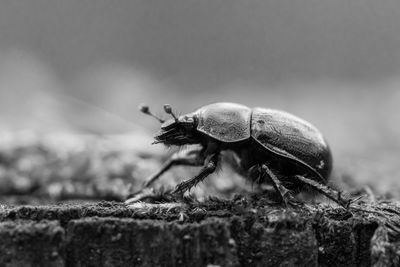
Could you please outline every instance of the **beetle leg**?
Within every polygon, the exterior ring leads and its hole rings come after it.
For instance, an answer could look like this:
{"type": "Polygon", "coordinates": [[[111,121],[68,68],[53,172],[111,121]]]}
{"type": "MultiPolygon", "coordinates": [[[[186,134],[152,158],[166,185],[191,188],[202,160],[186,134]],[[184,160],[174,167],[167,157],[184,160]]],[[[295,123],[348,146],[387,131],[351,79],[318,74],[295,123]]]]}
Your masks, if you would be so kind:
{"type": "Polygon", "coordinates": [[[262,178],[263,180],[264,175],[263,171],[260,165],[256,164],[248,169],[247,174],[247,178],[248,176],[252,184],[252,188],[254,184],[254,183],[259,184],[261,184],[262,178]]]}
{"type": "Polygon", "coordinates": [[[219,157],[219,153],[216,153],[211,155],[206,159],[204,167],[202,169],[199,174],[192,178],[182,182],[176,186],[175,191],[174,189],[173,194],[182,194],[189,190],[205,179],[207,176],[215,171],[217,166],[219,157]]]}
{"type": "Polygon", "coordinates": [[[342,193],[335,190],[327,186],[305,177],[304,176],[296,175],[295,177],[302,182],[308,185],[314,189],[337,203],[343,207],[347,209],[349,206],[351,202],[351,200],[347,200],[342,197],[342,193]]]}
{"type": "Polygon", "coordinates": [[[200,166],[204,164],[204,156],[200,155],[202,151],[196,150],[187,150],[185,151],[180,151],[175,153],[165,162],[160,170],[147,179],[143,186],[144,187],[148,187],[156,181],[164,172],[168,171],[171,167],[180,165],[193,166],[200,166]]]}
{"type": "Polygon", "coordinates": [[[163,165],[160,170],[148,178],[143,185],[142,189],[137,192],[132,194],[125,202],[127,204],[135,202],[154,195],[154,190],[149,188],[152,184],[160,178],[162,174],[169,170],[171,167],[180,165],[195,166],[200,166],[204,164],[205,159],[203,155],[203,150],[195,149],[191,149],[189,150],[185,150],[174,153],[163,165]]]}
{"type": "Polygon", "coordinates": [[[289,204],[298,204],[298,202],[293,196],[289,190],[282,185],[279,179],[271,170],[267,165],[263,164],[261,167],[264,172],[268,175],[272,182],[272,184],[274,188],[279,194],[283,202],[286,206],[289,204]]]}

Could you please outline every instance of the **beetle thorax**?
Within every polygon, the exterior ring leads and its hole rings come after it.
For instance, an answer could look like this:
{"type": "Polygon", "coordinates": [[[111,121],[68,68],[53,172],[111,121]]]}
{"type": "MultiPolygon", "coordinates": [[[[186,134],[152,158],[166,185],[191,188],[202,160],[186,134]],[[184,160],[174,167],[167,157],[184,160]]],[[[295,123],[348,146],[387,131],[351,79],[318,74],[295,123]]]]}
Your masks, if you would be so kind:
{"type": "Polygon", "coordinates": [[[198,131],[218,140],[227,143],[239,142],[250,138],[250,131],[251,109],[243,105],[231,103],[215,103],[203,107],[198,110],[197,113],[199,120],[197,127],[198,131]]]}

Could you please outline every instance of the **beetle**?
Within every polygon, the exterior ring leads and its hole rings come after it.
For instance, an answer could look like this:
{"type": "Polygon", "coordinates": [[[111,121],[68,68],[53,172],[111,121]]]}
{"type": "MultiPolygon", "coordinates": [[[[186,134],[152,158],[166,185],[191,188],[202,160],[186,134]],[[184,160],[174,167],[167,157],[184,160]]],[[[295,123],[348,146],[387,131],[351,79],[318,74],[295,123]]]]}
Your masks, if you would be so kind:
{"type": "MultiPolygon", "coordinates": [[[[168,146],[172,145],[181,146],[197,143],[199,148],[194,148],[177,152],[171,156],[158,172],[148,178],[143,187],[142,192],[152,184],[165,172],[173,166],[182,165],[203,166],[200,172],[192,178],[178,184],[172,193],[181,195],[195,186],[216,170],[222,154],[227,151],[231,152],[232,158],[231,163],[234,169],[240,173],[258,181],[264,181],[272,185],[284,203],[295,203],[292,192],[301,192],[305,186],[311,188],[333,200],[342,206],[347,207],[350,203],[341,198],[341,194],[327,186],[328,179],[332,169],[332,156],[330,148],[320,131],[310,123],[298,117],[283,111],[258,107],[250,108],[244,105],[233,103],[213,103],[202,107],[191,113],[177,117],[169,104],[164,105],[164,111],[173,117],[166,121],[154,115],[146,104],[139,108],[144,113],[154,117],[162,123],[161,130],[155,137],[155,143],[162,143],[168,146]]],[[[144,198],[145,194],[140,192],[125,202],[131,203],[144,198]]]]}

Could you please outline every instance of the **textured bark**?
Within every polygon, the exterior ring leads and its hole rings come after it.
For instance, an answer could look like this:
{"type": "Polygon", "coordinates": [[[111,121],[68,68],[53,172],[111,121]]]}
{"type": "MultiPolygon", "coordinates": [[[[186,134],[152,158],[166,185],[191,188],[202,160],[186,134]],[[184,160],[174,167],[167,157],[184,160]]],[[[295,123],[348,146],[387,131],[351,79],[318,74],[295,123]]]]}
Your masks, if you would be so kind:
{"type": "Polygon", "coordinates": [[[248,201],[242,198],[231,201],[211,200],[205,203],[143,204],[128,207],[120,203],[104,202],[93,204],[13,207],[0,206],[0,266],[254,266],[396,266],[399,261],[400,234],[393,230],[393,226],[399,223],[400,206],[381,204],[364,208],[374,212],[354,211],[350,212],[343,209],[320,205],[313,208],[284,208],[280,206],[267,204],[261,200],[248,201]],[[390,210],[393,216],[380,216],[376,210],[390,210]]]}
{"type": "Polygon", "coordinates": [[[43,221],[37,222],[29,220],[18,220],[14,221],[6,221],[0,223],[0,266],[65,266],[64,241],[64,230],[59,225],[58,221],[43,221]]]}
{"type": "Polygon", "coordinates": [[[232,266],[238,266],[237,254],[234,240],[230,237],[229,224],[223,220],[217,219],[207,220],[201,223],[183,224],[162,222],[158,221],[109,218],[89,218],[71,221],[68,226],[67,247],[67,261],[69,266],[205,266],[209,265],[232,266]]]}

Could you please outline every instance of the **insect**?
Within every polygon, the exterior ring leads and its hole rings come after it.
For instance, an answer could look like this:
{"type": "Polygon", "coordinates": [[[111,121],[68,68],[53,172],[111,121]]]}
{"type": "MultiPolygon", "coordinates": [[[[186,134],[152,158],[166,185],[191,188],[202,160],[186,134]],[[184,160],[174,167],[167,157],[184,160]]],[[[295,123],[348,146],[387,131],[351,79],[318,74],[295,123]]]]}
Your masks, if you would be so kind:
{"type": "MultiPolygon", "coordinates": [[[[333,200],[346,208],[349,203],[341,198],[340,193],[326,186],[332,167],[332,155],[329,147],[319,130],[306,121],[286,112],[272,109],[260,108],[251,108],[237,103],[215,103],[204,106],[193,112],[179,117],[174,114],[170,105],[164,105],[164,111],[173,117],[166,121],[154,115],[146,105],[140,106],[141,112],[156,118],[161,124],[161,130],[155,137],[155,143],[180,146],[191,144],[198,144],[200,148],[195,148],[174,153],[158,172],[151,176],[145,183],[142,191],[150,186],[165,172],[172,167],[179,165],[202,166],[200,172],[195,176],[178,184],[172,194],[183,194],[199,183],[216,170],[222,154],[227,151],[231,152],[234,160],[230,162],[236,171],[242,174],[257,180],[271,184],[277,192],[281,199],[286,204],[294,200],[292,192],[300,192],[306,187],[311,188],[333,200]]],[[[129,204],[141,199],[140,193],[125,202],[129,204]]]]}

